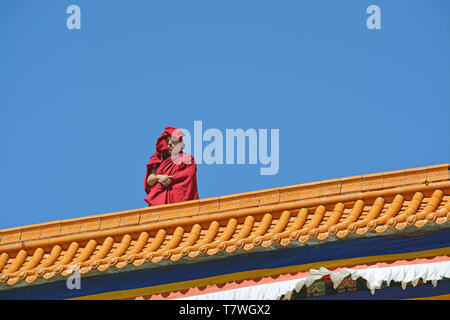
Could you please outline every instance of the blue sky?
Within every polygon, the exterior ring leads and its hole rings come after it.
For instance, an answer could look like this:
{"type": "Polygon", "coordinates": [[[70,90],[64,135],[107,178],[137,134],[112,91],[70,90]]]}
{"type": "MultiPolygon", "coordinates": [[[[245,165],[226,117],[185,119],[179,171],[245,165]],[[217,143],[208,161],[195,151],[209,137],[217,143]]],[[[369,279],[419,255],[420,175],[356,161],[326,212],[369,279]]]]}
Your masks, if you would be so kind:
{"type": "Polygon", "coordinates": [[[0,229],[44,222],[145,207],[143,183],[146,162],[154,151],[155,141],[166,125],[193,130],[194,120],[202,121],[203,128],[230,129],[280,129],[279,172],[275,175],[260,175],[260,165],[198,165],[198,186],[200,198],[204,198],[347,176],[409,168],[449,162],[450,110],[450,2],[446,0],[346,1],[236,1],[77,1],[5,1],[0,1],[0,229]],[[73,3],[81,7],[81,30],[68,30],[66,8],[73,3]],[[373,3],[381,8],[381,30],[368,30],[366,8],[373,3]]]}

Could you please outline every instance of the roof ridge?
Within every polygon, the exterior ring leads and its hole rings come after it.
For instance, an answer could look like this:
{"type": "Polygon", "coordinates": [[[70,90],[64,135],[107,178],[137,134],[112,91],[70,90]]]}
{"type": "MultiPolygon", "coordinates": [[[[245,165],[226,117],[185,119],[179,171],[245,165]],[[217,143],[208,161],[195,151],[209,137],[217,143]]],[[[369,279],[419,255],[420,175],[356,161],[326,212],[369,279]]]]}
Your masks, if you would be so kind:
{"type": "Polygon", "coordinates": [[[219,212],[224,212],[275,205],[314,199],[323,200],[333,196],[356,193],[357,194],[378,190],[382,190],[412,186],[427,185],[431,183],[446,181],[450,179],[450,163],[392,171],[352,176],[341,178],[324,180],[268,189],[259,190],[170,204],[115,212],[70,219],[60,220],[11,228],[0,230],[0,249],[8,244],[29,242],[34,240],[47,241],[52,238],[64,236],[70,241],[69,235],[97,232],[108,233],[112,230],[117,230],[127,228],[128,232],[134,232],[129,228],[134,228],[152,223],[159,223],[175,219],[209,215],[219,212]]]}

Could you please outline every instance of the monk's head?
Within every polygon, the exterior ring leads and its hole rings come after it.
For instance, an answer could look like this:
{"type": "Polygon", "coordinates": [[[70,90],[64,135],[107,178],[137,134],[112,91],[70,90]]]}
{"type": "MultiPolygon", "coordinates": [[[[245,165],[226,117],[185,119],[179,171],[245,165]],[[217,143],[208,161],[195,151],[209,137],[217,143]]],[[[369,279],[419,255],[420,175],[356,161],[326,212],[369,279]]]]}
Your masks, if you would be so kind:
{"type": "Polygon", "coordinates": [[[167,136],[166,139],[169,153],[172,154],[178,154],[181,150],[183,147],[183,145],[177,137],[169,136],[167,136]]]}

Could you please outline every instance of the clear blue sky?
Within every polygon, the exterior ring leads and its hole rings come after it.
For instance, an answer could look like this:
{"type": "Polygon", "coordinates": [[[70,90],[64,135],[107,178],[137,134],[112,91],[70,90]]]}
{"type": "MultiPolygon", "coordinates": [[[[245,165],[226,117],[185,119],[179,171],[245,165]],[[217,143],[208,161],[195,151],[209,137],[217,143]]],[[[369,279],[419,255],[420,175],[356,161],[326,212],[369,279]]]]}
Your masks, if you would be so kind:
{"type": "Polygon", "coordinates": [[[0,229],[44,222],[145,207],[143,183],[146,162],[154,151],[155,140],[167,125],[193,130],[194,120],[202,120],[204,129],[275,128],[280,130],[279,174],[260,176],[259,165],[198,165],[198,194],[203,198],[341,177],[444,163],[450,161],[450,0],[427,0],[265,1],[259,0],[191,1],[69,1],[1,0],[0,8],[0,229]],[[81,30],[68,30],[66,9],[71,3],[81,7],[81,30]],[[381,8],[381,30],[368,30],[366,8],[373,3],[381,8]]]}

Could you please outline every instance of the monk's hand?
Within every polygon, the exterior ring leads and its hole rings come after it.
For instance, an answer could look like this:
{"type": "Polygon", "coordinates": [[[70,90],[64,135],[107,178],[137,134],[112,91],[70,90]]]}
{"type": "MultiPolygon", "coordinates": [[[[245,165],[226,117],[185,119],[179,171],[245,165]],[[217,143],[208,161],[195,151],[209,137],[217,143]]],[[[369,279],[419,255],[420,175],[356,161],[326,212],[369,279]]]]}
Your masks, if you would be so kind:
{"type": "Polygon", "coordinates": [[[165,182],[167,183],[163,186],[167,187],[171,184],[172,180],[173,177],[171,176],[167,176],[165,182]]]}
{"type": "Polygon", "coordinates": [[[167,175],[159,175],[158,180],[159,183],[165,187],[169,186],[171,182],[172,177],[167,175]]]}

